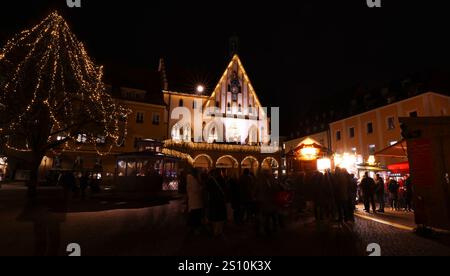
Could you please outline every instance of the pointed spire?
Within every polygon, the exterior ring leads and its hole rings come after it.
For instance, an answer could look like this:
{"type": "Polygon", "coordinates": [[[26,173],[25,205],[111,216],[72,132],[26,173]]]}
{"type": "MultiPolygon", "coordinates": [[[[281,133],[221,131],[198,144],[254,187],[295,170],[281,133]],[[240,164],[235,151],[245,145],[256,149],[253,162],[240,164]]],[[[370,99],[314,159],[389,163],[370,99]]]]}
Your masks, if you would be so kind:
{"type": "Polygon", "coordinates": [[[160,73],[162,84],[163,90],[168,90],[168,82],[166,70],[165,63],[164,59],[161,57],[159,61],[159,65],[158,72],[160,73]]]}
{"type": "Polygon", "coordinates": [[[229,50],[230,58],[232,58],[236,55],[238,54],[239,48],[239,38],[235,32],[229,39],[229,50]]]}

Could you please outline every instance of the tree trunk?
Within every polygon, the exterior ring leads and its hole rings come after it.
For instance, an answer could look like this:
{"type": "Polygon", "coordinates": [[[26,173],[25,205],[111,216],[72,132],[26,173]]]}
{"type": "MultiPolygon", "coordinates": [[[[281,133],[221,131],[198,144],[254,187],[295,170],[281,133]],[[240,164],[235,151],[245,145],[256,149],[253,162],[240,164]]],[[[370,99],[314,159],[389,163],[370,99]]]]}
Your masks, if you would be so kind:
{"type": "Polygon", "coordinates": [[[40,154],[34,153],[33,156],[32,161],[30,165],[30,169],[31,173],[30,174],[30,178],[28,182],[28,196],[32,198],[36,197],[37,195],[37,191],[39,176],[39,170],[44,154],[40,154]]]}

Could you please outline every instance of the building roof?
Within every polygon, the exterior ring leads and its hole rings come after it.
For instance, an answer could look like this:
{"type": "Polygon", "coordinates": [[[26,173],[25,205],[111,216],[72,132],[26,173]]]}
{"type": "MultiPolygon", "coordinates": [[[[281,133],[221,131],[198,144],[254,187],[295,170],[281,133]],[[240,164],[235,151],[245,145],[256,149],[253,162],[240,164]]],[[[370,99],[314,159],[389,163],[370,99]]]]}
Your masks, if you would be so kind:
{"type": "Polygon", "coordinates": [[[120,88],[128,88],[146,91],[145,99],[141,101],[148,103],[160,105],[164,105],[162,89],[163,91],[163,82],[161,73],[157,70],[153,70],[150,68],[132,67],[127,65],[115,63],[117,64],[105,65],[105,82],[112,86],[112,93],[113,97],[134,101],[134,99],[127,99],[123,97],[120,92],[120,88]]]}

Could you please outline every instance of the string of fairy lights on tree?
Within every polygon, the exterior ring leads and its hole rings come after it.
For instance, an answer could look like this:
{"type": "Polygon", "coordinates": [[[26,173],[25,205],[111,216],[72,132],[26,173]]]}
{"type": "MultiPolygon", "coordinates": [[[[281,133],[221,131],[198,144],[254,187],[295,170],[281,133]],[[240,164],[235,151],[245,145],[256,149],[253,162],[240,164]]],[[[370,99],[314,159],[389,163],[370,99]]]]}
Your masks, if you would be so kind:
{"type": "Polygon", "coordinates": [[[110,153],[113,147],[122,145],[126,135],[126,118],[130,111],[116,103],[113,98],[109,95],[103,82],[103,67],[95,65],[88,55],[83,43],[79,41],[71,31],[67,23],[58,13],[54,12],[33,28],[23,31],[10,40],[0,51],[0,84],[0,106],[4,106],[0,123],[0,136],[7,137],[6,147],[18,151],[33,151],[41,137],[38,135],[45,135],[47,145],[54,143],[63,150],[72,149],[77,149],[88,144],[94,145],[96,152],[101,155],[110,153]],[[80,145],[80,135],[84,145],[80,145]]]}

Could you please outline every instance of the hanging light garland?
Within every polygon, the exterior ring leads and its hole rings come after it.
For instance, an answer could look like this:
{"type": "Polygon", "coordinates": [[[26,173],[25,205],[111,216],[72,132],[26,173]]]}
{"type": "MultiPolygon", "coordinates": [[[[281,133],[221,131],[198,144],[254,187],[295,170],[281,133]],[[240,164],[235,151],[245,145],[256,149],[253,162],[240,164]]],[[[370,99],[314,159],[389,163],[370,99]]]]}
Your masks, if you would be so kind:
{"type": "Polygon", "coordinates": [[[103,68],[95,65],[88,55],[84,46],[72,33],[67,23],[57,12],[53,12],[39,24],[18,34],[8,42],[0,51],[0,71],[5,80],[0,83],[0,106],[4,106],[0,123],[0,136],[7,137],[6,147],[13,150],[28,152],[36,150],[29,144],[35,130],[44,127],[49,127],[47,145],[54,143],[62,150],[79,149],[88,144],[94,146],[96,151],[99,155],[109,154],[115,146],[119,146],[123,143],[126,136],[127,118],[131,111],[119,105],[107,92],[103,79],[103,68]],[[85,140],[81,146],[78,140],[79,135],[85,135],[85,140]]]}

